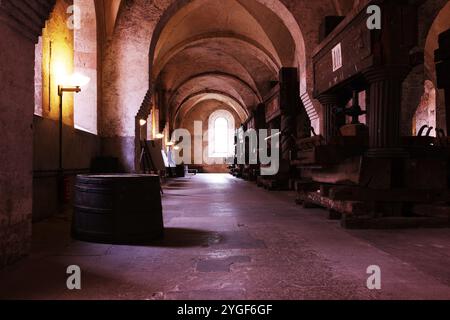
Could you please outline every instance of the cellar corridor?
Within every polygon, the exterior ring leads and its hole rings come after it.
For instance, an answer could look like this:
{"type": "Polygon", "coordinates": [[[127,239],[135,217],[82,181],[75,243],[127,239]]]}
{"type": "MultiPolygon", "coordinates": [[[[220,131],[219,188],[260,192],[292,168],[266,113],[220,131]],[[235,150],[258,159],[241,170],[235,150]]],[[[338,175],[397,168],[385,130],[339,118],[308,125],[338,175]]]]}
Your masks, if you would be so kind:
{"type": "Polygon", "coordinates": [[[450,272],[447,267],[450,263],[450,233],[449,229],[374,231],[351,231],[340,228],[339,223],[325,219],[326,211],[319,209],[302,209],[294,204],[294,194],[289,192],[270,193],[252,184],[225,174],[202,174],[169,181],[164,188],[163,204],[166,232],[165,240],[140,246],[127,246],[92,244],[69,239],[70,215],[60,215],[35,225],[31,255],[15,264],[0,271],[0,299],[232,299],[450,299],[450,272]],[[66,268],[72,264],[81,267],[81,290],[68,291],[66,285],[66,268]],[[382,290],[369,290],[366,285],[367,268],[372,265],[380,266],[382,290]]]}
{"type": "Polygon", "coordinates": [[[450,299],[450,41],[450,0],[0,0],[0,265],[0,299],[16,299],[260,300],[343,299],[450,299]]]}

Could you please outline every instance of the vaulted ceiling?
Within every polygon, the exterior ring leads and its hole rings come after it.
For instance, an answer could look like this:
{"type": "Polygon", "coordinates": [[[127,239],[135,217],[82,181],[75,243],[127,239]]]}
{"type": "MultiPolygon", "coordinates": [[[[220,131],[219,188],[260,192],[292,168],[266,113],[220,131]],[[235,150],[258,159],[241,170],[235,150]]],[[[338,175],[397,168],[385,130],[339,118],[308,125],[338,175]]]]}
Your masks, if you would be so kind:
{"type": "Polygon", "coordinates": [[[278,72],[281,67],[298,67],[297,46],[290,32],[283,21],[272,11],[256,0],[230,0],[224,1],[196,0],[184,6],[167,23],[161,33],[154,51],[152,74],[153,82],[159,84],[168,94],[167,102],[169,111],[175,124],[178,117],[204,100],[213,100],[226,103],[234,109],[244,121],[250,109],[256,106],[271,89],[271,82],[278,80],[278,72]]]}

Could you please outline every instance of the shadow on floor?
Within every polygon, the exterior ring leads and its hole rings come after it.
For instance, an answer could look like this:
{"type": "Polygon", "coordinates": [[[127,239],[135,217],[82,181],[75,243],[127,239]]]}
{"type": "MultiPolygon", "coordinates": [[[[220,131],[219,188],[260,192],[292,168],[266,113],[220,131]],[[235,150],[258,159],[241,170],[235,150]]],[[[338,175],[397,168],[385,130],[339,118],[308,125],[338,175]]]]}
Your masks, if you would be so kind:
{"type": "Polygon", "coordinates": [[[218,233],[201,230],[178,228],[164,228],[164,236],[158,239],[152,240],[112,240],[85,238],[72,238],[72,240],[94,244],[100,244],[124,246],[151,247],[172,248],[204,247],[208,247],[212,244],[219,243],[221,238],[218,233]]]}
{"type": "Polygon", "coordinates": [[[215,242],[219,236],[216,232],[212,232],[208,231],[192,229],[182,228],[165,228],[164,234],[164,238],[160,240],[145,244],[149,246],[168,247],[174,248],[193,247],[200,247],[198,246],[206,247],[215,242]]]}

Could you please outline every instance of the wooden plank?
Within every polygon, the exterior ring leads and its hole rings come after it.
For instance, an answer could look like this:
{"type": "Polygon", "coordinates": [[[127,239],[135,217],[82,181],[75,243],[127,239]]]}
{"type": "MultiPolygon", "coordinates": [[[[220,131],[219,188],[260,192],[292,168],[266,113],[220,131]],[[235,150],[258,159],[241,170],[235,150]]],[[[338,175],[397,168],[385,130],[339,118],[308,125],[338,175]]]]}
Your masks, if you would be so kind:
{"type": "Polygon", "coordinates": [[[450,190],[422,190],[400,189],[386,189],[386,190],[347,186],[337,186],[330,189],[330,199],[334,201],[356,201],[379,202],[404,202],[427,203],[445,201],[450,201],[450,190]]]}
{"type": "Polygon", "coordinates": [[[348,22],[341,32],[337,34],[333,40],[328,42],[313,58],[313,67],[315,76],[314,80],[315,88],[315,96],[327,91],[329,89],[358,74],[363,70],[368,68],[375,64],[372,55],[372,43],[371,32],[367,27],[367,15],[363,7],[353,20],[348,22]],[[338,45],[341,47],[342,67],[333,71],[333,51],[338,45]]]}
{"type": "Polygon", "coordinates": [[[296,202],[299,204],[322,207],[327,209],[332,210],[336,213],[347,215],[366,215],[373,211],[373,204],[369,203],[346,201],[334,201],[327,197],[322,196],[319,192],[299,192],[296,202]]]}
{"type": "Polygon", "coordinates": [[[363,217],[343,216],[341,222],[342,227],[348,229],[400,229],[423,228],[450,228],[450,223],[448,218],[438,217],[395,217],[377,218],[363,217]]]}
{"type": "Polygon", "coordinates": [[[362,72],[371,68],[376,67],[395,65],[409,67],[409,50],[414,44],[417,37],[416,31],[417,19],[417,8],[412,4],[407,4],[401,1],[377,0],[372,2],[380,6],[384,16],[396,17],[388,21],[383,18],[383,25],[381,30],[369,30],[367,23],[368,16],[366,8],[369,1],[364,1],[353,11],[346,18],[314,52],[313,57],[314,83],[314,98],[338,86],[344,86],[350,82],[362,76],[362,72]],[[336,60],[340,60],[338,65],[336,67],[336,60]]]}

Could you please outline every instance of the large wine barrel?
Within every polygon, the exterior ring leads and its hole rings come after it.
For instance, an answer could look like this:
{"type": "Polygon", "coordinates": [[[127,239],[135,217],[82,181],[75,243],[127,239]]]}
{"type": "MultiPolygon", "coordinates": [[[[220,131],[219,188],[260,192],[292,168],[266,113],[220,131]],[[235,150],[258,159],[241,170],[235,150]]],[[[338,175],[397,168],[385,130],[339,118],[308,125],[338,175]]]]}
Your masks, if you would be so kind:
{"type": "Polygon", "coordinates": [[[161,237],[164,229],[163,222],[159,177],[155,175],[118,174],[116,175],[81,175],[77,176],[75,187],[74,212],[72,224],[72,236],[77,239],[85,241],[107,243],[138,243],[157,239],[161,237]]]}

